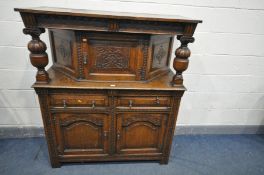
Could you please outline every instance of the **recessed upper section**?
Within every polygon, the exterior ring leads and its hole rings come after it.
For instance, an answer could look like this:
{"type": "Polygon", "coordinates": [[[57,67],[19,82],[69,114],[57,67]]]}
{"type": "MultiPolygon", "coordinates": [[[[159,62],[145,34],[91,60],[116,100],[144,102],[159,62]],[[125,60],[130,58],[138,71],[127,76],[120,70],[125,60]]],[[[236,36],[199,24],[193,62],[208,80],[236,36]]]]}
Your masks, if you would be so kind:
{"type": "MultiPolygon", "coordinates": [[[[187,47],[187,44],[194,41],[193,35],[197,25],[201,20],[194,20],[179,16],[150,14],[110,12],[57,8],[38,7],[40,8],[16,9],[14,10],[19,11],[23,20],[25,26],[24,33],[32,36],[32,46],[37,42],[41,42],[38,36],[45,31],[44,28],[49,29],[50,39],[52,51],[53,67],[74,79],[80,81],[103,81],[148,82],[170,72],[170,61],[174,36],[178,35],[182,44],[181,48],[178,53],[179,62],[174,63],[174,67],[178,73],[174,78],[178,84],[182,84],[182,78],[181,73],[187,68],[188,64],[187,58],[191,55],[187,47]]],[[[43,77],[42,71],[43,64],[37,64],[40,68],[39,77],[43,77]]],[[[39,56],[32,54],[31,62],[34,58],[39,61],[39,56]]],[[[41,56],[47,56],[44,52],[41,56]]],[[[35,50],[30,47],[31,52],[35,50]]]]}
{"type": "Polygon", "coordinates": [[[123,33],[80,31],[50,29],[50,39],[53,56],[53,62],[55,67],[66,73],[73,78],[84,81],[86,80],[101,81],[146,81],[169,72],[170,57],[173,41],[173,35],[149,35],[147,34],[123,33]]]}
{"type": "Polygon", "coordinates": [[[136,20],[156,21],[167,22],[178,22],[195,23],[199,23],[203,22],[200,20],[196,20],[176,15],[167,15],[153,14],[137,13],[117,12],[103,11],[99,11],[80,9],[59,8],[43,7],[38,7],[34,8],[15,8],[15,12],[16,11],[27,13],[48,14],[52,14],[70,16],[91,17],[102,18],[115,19],[136,20]]]}

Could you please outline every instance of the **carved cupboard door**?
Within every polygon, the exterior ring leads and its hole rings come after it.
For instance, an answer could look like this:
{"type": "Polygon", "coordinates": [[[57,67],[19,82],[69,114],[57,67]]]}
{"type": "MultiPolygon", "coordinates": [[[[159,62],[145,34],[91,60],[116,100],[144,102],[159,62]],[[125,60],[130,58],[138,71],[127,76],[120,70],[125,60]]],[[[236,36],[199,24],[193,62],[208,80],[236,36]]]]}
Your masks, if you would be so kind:
{"type": "Polygon", "coordinates": [[[82,49],[84,61],[84,74],[86,79],[95,80],[101,80],[105,81],[110,80],[139,80],[139,74],[138,67],[142,58],[142,53],[141,45],[139,45],[139,39],[143,36],[139,35],[133,34],[126,35],[128,34],[98,33],[90,33],[83,34],[82,45],[82,49]]]}
{"type": "Polygon", "coordinates": [[[96,114],[64,113],[58,113],[54,115],[54,124],[56,136],[56,141],[58,146],[57,148],[60,155],[87,155],[94,154],[98,155],[102,154],[103,155],[108,154],[109,146],[109,116],[106,114],[96,114]]]}
{"type": "Polygon", "coordinates": [[[167,122],[168,114],[141,113],[125,113],[117,115],[117,153],[122,154],[141,154],[147,153],[147,154],[151,153],[155,154],[163,152],[162,151],[163,144],[164,140],[165,128],[167,122]]]}

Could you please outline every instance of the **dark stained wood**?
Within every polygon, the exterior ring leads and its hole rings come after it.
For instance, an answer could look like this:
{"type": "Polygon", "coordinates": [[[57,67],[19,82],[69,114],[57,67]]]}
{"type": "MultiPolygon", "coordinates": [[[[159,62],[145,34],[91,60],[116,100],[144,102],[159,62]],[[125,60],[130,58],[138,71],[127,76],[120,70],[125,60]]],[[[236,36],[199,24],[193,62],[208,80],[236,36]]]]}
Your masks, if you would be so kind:
{"type": "Polygon", "coordinates": [[[51,80],[50,80],[49,84],[35,84],[31,87],[36,88],[46,88],[55,89],[59,88],[74,89],[117,89],[138,90],[164,90],[175,91],[180,90],[178,91],[186,90],[184,86],[182,85],[176,86],[178,87],[173,87],[170,83],[174,75],[172,72],[162,75],[161,76],[150,81],[145,82],[133,81],[81,81],[77,81],[71,77],[59,71],[55,68],[51,67],[48,71],[49,76],[51,80]]]}
{"type": "Polygon", "coordinates": [[[203,22],[199,20],[194,20],[179,16],[169,15],[146,14],[134,13],[121,13],[102,11],[76,10],[72,9],[60,8],[47,8],[44,7],[40,8],[32,8],[26,9],[16,8],[15,11],[19,11],[23,20],[25,27],[28,28],[36,27],[41,28],[54,28],[61,29],[82,30],[97,31],[120,32],[154,34],[171,34],[175,35],[186,34],[193,34],[195,28],[197,24],[203,22]]]}
{"type": "Polygon", "coordinates": [[[158,160],[162,163],[167,163],[169,155],[170,143],[173,137],[174,130],[180,98],[183,96],[184,90],[137,90],[115,89],[83,89],[75,88],[71,89],[59,88],[35,88],[35,89],[40,98],[40,102],[44,121],[47,132],[47,140],[49,145],[51,162],[53,167],[59,167],[61,162],[106,161],[135,160],[158,160]]]}
{"type": "Polygon", "coordinates": [[[108,114],[89,114],[69,113],[71,112],[63,113],[57,113],[53,110],[53,117],[54,123],[53,123],[55,130],[55,134],[58,152],[59,156],[62,157],[69,155],[80,156],[84,154],[87,155],[96,155],[101,157],[106,156],[109,152],[109,129],[110,123],[108,114]]]}
{"type": "Polygon", "coordinates": [[[60,8],[44,7],[37,7],[35,8],[15,8],[15,11],[17,11],[25,13],[46,14],[52,14],[61,15],[72,16],[93,17],[105,18],[116,19],[122,19],[126,20],[131,19],[137,20],[152,21],[158,21],[179,22],[199,23],[203,22],[200,20],[196,20],[176,15],[166,15],[156,14],[136,13],[120,12],[100,11],[93,10],[79,9],[60,8]]]}
{"type": "Polygon", "coordinates": [[[52,167],[60,167],[63,162],[121,161],[142,160],[155,160],[163,164],[168,164],[172,140],[174,133],[180,101],[185,90],[182,74],[188,67],[188,58],[191,53],[187,46],[194,41],[193,35],[196,27],[200,20],[194,20],[176,16],[169,16],[150,14],[135,14],[53,8],[14,9],[20,12],[25,26],[24,33],[31,35],[32,39],[28,45],[32,65],[37,68],[36,83],[32,86],[38,94],[47,143],[52,167]],[[44,67],[48,64],[48,56],[46,52],[46,44],[40,40],[40,34],[44,32],[46,27],[49,31],[53,65],[47,72],[44,67]],[[175,34],[182,45],[176,50],[173,62],[173,67],[176,71],[175,76],[169,68],[173,41],[175,34]]]}
{"type": "Polygon", "coordinates": [[[60,30],[50,29],[50,35],[51,43],[53,50],[53,55],[54,67],[79,81],[93,80],[102,81],[147,81],[155,78],[161,75],[166,74],[169,70],[170,55],[173,42],[173,35],[161,35],[135,34],[96,32],[91,32],[60,30]]]}
{"type": "Polygon", "coordinates": [[[36,84],[44,84],[48,83],[50,79],[49,78],[48,74],[45,69],[45,65],[46,67],[48,64],[48,56],[46,52],[45,52],[47,48],[45,43],[39,39],[40,34],[45,32],[45,29],[41,28],[36,28],[32,29],[28,28],[25,28],[23,31],[24,34],[28,34],[31,35],[32,39],[28,44],[28,49],[31,53],[30,54],[30,60],[32,65],[38,69],[36,76],[36,84]]]}
{"type": "Polygon", "coordinates": [[[180,40],[181,44],[181,46],[177,49],[176,49],[175,53],[176,57],[174,59],[173,63],[173,67],[176,71],[176,75],[173,78],[171,84],[172,82],[172,86],[176,86],[184,84],[183,83],[183,79],[182,72],[186,70],[188,67],[189,62],[188,58],[191,54],[191,52],[187,46],[189,42],[190,43],[194,42],[194,38],[190,36],[178,36],[177,39],[180,40]]]}
{"type": "Polygon", "coordinates": [[[117,116],[117,139],[116,150],[117,154],[127,155],[134,154],[143,155],[145,154],[162,155],[162,150],[165,133],[167,118],[168,120],[168,114],[144,113],[134,112],[132,113],[119,113],[117,116]]]}

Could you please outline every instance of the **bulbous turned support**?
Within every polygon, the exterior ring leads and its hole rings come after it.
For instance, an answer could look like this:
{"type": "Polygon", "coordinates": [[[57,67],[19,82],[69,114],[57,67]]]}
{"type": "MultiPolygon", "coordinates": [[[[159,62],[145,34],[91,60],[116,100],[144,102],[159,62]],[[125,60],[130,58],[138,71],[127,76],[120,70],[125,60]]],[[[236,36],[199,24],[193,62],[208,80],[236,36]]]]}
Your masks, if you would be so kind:
{"type": "Polygon", "coordinates": [[[181,35],[176,37],[179,41],[180,39],[181,45],[180,47],[176,49],[175,53],[176,57],[174,59],[173,63],[173,67],[176,71],[176,73],[173,78],[171,83],[173,87],[174,86],[181,85],[183,84],[183,79],[182,72],[184,72],[188,67],[189,62],[188,57],[190,57],[191,53],[191,52],[187,46],[188,46],[188,43],[192,43],[194,42],[194,38],[190,36],[185,36],[181,35]]]}
{"type": "Polygon", "coordinates": [[[47,48],[45,43],[39,38],[40,34],[44,33],[46,29],[42,28],[25,28],[22,33],[31,35],[32,39],[28,44],[28,49],[31,53],[30,54],[30,60],[32,65],[38,69],[36,76],[36,83],[38,84],[42,83],[47,84],[49,81],[50,80],[47,72],[45,69],[45,68],[48,64],[48,56],[46,52],[46,50],[47,48]]]}

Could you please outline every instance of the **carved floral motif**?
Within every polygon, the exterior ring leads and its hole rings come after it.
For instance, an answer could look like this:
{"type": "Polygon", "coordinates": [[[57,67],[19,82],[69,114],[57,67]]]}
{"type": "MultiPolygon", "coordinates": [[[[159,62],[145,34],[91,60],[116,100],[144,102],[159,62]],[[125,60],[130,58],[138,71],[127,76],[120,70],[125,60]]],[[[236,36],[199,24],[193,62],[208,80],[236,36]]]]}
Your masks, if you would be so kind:
{"type": "Polygon", "coordinates": [[[155,58],[157,60],[160,65],[161,63],[161,61],[166,54],[166,52],[163,46],[164,45],[160,45],[160,46],[157,52],[154,56],[154,60],[155,58]]]}
{"type": "Polygon", "coordinates": [[[152,68],[161,68],[166,66],[167,64],[168,53],[169,47],[169,43],[167,42],[162,42],[164,43],[155,44],[154,46],[153,55],[153,59],[152,68]]]}
{"type": "Polygon", "coordinates": [[[96,56],[96,68],[101,69],[127,69],[129,66],[129,51],[127,48],[115,47],[97,47],[95,48],[96,56]]]}

